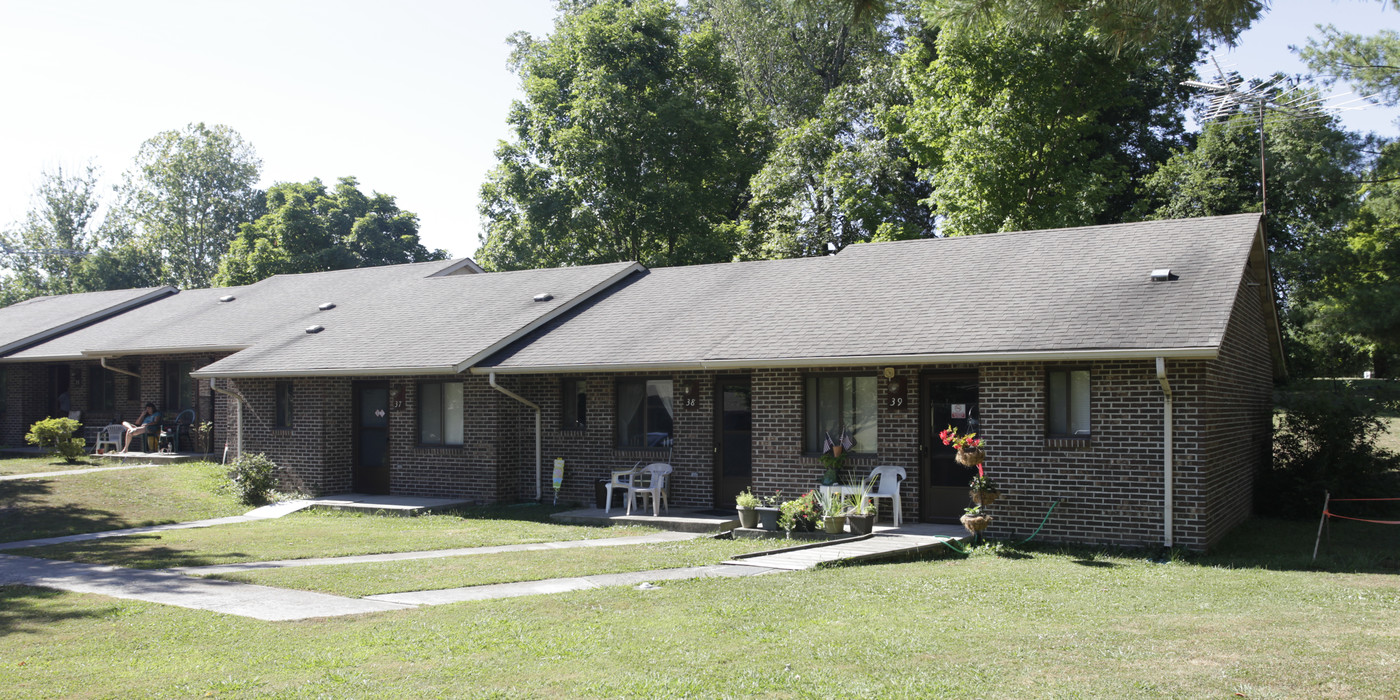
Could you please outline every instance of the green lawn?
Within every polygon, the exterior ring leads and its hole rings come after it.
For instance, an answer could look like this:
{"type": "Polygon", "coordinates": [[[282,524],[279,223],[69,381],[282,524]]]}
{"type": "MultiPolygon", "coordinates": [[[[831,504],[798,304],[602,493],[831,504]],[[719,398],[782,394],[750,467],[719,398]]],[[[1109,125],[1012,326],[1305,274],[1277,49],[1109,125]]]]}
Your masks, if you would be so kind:
{"type": "Polygon", "coordinates": [[[0,482],[0,542],[100,531],[234,515],[250,510],[230,495],[219,492],[219,486],[223,481],[223,467],[210,463],[185,463],[148,468],[0,482]]]}
{"type": "Polygon", "coordinates": [[[1339,527],[1332,533],[1337,549],[1373,553],[1342,567],[1306,568],[1313,524],[1260,521],[1244,528],[1210,556],[1157,563],[1146,555],[1076,548],[1032,548],[975,556],[725,579],[660,582],[654,591],[624,587],[432,607],[349,618],[272,623],[151,604],[19,587],[0,588],[0,693],[14,697],[742,697],[1322,697],[1355,698],[1396,697],[1400,687],[1400,571],[1389,557],[1400,548],[1384,526],[1339,527]]]}
{"type": "Polygon", "coordinates": [[[286,588],[311,590],[356,597],[397,592],[440,589],[488,584],[717,564],[738,554],[782,547],[792,544],[783,540],[719,540],[700,538],[694,540],[653,544],[504,553],[433,559],[346,565],[328,565],[260,570],[212,576],[216,578],[286,588]]]}
{"type": "Polygon", "coordinates": [[[561,509],[532,505],[471,508],[449,513],[403,518],[330,511],[303,511],[276,519],[199,529],[179,530],[118,538],[112,538],[25,550],[24,555],[141,568],[163,568],[315,557],[329,557],[640,535],[655,532],[652,528],[618,525],[605,527],[558,524],[549,520],[548,513],[561,509]]]}
{"type": "Polygon", "coordinates": [[[84,459],[77,463],[70,464],[60,457],[51,456],[41,457],[14,457],[0,458],[0,476],[75,470],[104,466],[89,459],[84,459]]]}

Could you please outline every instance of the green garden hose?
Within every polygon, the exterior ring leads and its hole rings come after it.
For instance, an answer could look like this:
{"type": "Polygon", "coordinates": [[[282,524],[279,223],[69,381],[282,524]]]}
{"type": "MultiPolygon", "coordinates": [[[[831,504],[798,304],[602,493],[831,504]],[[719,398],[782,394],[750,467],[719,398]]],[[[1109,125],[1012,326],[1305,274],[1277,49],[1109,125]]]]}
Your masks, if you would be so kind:
{"type": "MultiPolygon", "coordinates": [[[[1030,542],[1043,528],[1051,514],[1060,501],[1056,499],[1051,505],[1040,524],[1032,534],[1018,543],[1018,545],[1030,542]]],[[[957,542],[956,538],[939,538],[940,542],[952,550],[964,555],[969,555],[970,551],[955,544],[957,542]]]]}

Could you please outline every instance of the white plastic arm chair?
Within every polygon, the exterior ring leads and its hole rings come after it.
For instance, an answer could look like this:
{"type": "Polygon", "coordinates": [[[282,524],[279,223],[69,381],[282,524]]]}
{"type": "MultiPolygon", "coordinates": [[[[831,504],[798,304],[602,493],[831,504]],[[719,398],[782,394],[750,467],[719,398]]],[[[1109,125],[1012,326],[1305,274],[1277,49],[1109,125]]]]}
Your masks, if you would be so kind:
{"type": "Polygon", "coordinates": [[[872,499],[882,498],[891,500],[893,509],[893,523],[895,527],[901,526],[902,506],[900,491],[901,482],[906,478],[906,471],[904,467],[884,465],[875,467],[872,471],[869,480],[879,480],[874,489],[867,493],[867,498],[872,499]]]}
{"type": "Polygon", "coordinates": [[[630,515],[635,501],[641,509],[640,499],[645,496],[651,500],[653,515],[658,517],[662,503],[669,512],[668,483],[669,475],[672,471],[671,465],[663,463],[654,463],[644,466],[641,474],[633,479],[633,484],[628,488],[627,503],[627,515],[630,515]]]}
{"type": "Polygon", "coordinates": [[[100,429],[97,435],[96,444],[94,448],[95,453],[102,452],[105,448],[109,451],[121,451],[126,430],[125,426],[118,424],[110,424],[100,429]]]}
{"type": "Polygon", "coordinates": [[[638,462],[632,467],[627,469],[613,470],[606,490],[605,513],[610,513],[614,490],[620,489],[626,491],[632,486],[633,482],[642,471],[642,463],[638,462]]]}

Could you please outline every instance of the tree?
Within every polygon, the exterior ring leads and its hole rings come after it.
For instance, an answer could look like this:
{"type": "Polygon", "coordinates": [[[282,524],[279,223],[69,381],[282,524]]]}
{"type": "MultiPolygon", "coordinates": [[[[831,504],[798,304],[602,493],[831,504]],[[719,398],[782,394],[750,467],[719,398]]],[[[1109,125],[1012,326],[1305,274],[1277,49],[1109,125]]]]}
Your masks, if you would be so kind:
{"type": "Polygon", "coordinates": [[[99,233],[94,219],[101,203],[97,193],[97,168],[89,163],[80,174],[66,174],[62,168],[43,173],[32,204],[24,222],[12,231],[0,233],[0,266],[5,267],[4,288],[0,292],[0,305],[7,305],[30,297],[84,291],[79,272],[84,258],[97,248],[99,233]]]}
{"type": "Polygon", "coordinates": [[[905,77],[915,98],[906,111],[911,150],[933,190],[928,202],[942,220],[941,232],[950,235],[1120,222],[1133,208],[1135,183],[1187,140],[1181,114],[1189,96],[1180,81],[1191,76],[1200,45],[1180,33],[1117,52],[1087,35],[1083,23],[1075,23],[1050,36],[1003,27],[972,30],[943,29],[932,40],[912,45],[904,57],[905,77]]]}
{"type": "Polygon", "coordinates": [[[256,219],[262,208],[261,194],[255,187],[262,166],[252,147],[228,126],[199,123],[156,135],[142,145],[124,186],[124,202],[138,233],[139,245],[157,258],[162,282],[188,288],[208,286],[219,262],[241,225],[256,219]]]}
{"type": "Polygon", "coordinates": [[[221,262],[213,283],[220,286],[249,284],[273,275],[440,260],[448,256],[443,250],[428,251],[419,241],[417,216],[400,210],[392,196],[376,193],[368,197],[359,190],[356,178],[344,176],[330,192],[318,178],[305,183],[277,183],[266,192],[267,213],[251,223],[244,224],[221,262]]]}
{"type": "Polygon", "coordinates": [[[1175,34],[1185,27],[1191,30],[1198,41],[1232,43],[1265,9],[1266,3],[1261,0],[922,0],[929,17],[950,27],[986,29],[995,25],[1025,32],[1055,35],[1072,26],[1083,26],[1093,36],[1101,39],[1115,51],[1131,45],[1149,45],[1164,35],[1175,34]]]}
{"type": "Polygon", "coordinates": [[[921,202],[928,194],[902,141],[891,133],[890,108],[909,102],[909,95],[898,78],[896,58],[908,27],[902,20],[903,3],[841,0],[706,0],[697,4],[697,16],[720,31],[726,56],[738,67],[748,114],[768,127],[771,141],[762,169],[752,182],[752,199],[738,227],[743,259],[825,254],[829,246],[841,247],[858,242],[930,235],[933,218],[921,202]]]}
{"type": "Polygon", "coordinates": [[[738,110],[738,92],[733,70],[722,58],[714,32],[702,29],[684,31],[679,9],[669,0],[604,0],[594,3],[563,3],[552,36],[538,41],[522,33],[513,36],[512,69],[521,76],[525,100],[514,103],[509,119],[516,137],[496,150],[499,163],[483,184],[481,211],[486,223],[478,258],[487,269],[512,269],[631,260],[654,266],[724,261],[733,258],[736,244],[727,226],[738,216],[749,178],[758,166],[750,130],[738,110]]]}
{"type": "MultiPolygon", "coordinates": [[[[1297,51],[1312,70],[1322,74],[1325,83],[1331,84],[1339,80],[1351,83],[1364,93],[1378,94],[1384,102],[1392,105],[1400,103],[1400,32],[1386,29],[1369,36],[1344,32],[1329,24],[1319,28],[1322,33],[1321,40],[1309,39],[1307,46],[1297,51]]],[[[1392,7],[1400,11],[1400,0],[1389,0],[1392,7]]]]}

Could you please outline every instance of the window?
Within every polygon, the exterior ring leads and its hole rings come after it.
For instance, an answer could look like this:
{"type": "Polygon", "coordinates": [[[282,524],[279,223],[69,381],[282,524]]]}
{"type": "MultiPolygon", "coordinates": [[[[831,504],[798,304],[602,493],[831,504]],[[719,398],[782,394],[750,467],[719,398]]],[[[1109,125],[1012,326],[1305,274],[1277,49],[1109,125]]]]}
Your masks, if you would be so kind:
{"type": "Polygon", "coordinates": [[[0,413],[4,413],[7,409],[8,391],[8,376],[9,370],[7,366],[0,366],[0,413]]]}
{"type": "Polygon", "coordinates": [[[587,419],[587,400],[586,381],[579,379],[564,379],[562,383],[561,414],[561,430],[585,430],[587,419]]]}
{"type": "Polygon", "coordinates": [[[163,366],[164,392],[164,405],[160,408],[165,412],[173,414],[182,411],[195,408],[195,384],[189,373],[193,371],[192,361],[166,361],[163,366]]]}
{"type": "Polygon", "coordinates": [[[91,374],[90,399],[89,411],[106,411],[110,412],[115,410],[115,373],[102,367],[93,367],[91,374]]]}
{"type": "Polygon", "coordinates": [[[274,386],[275,394],[275,416],[274,429],[289,429],[293,427],[293,400],[294,396],[293,381],[277,381],[274,386]]]}
{"type": "Polygon", "coordinates": [[[424,445],[442,445],[459,446],[463,444],[464,430],[463,382],[438,382],[420,384],[418,393],[419,403],[419,415],[420,443],[424,445]]]}
{"type": "Polygon", "coordinates": [[[1052,370],[1047,372],[1047,435],[1054,437],[1086,437],[1090,436],[1090,370],[1052,370]]]}
{"type": "MultiPolygon", "coordinates": [[[[127,400],[131,402],[140,402],[140,388],[141,380],[135,376],[126,376],[127,390],[127,400]]],[[[130,373],[139,375],[140,369],[138,364],[133,363],[127,368],[130,373]]]]}
{"type": "Polygon", "coordinates": [[[627,448],[671,447],[674,424],[674,393],[672,379],[624,379],[617,382],[618,446],[627,448]]]}
{"type": "Polygon", "coordinates": [[[852,439],[851,453],[872,454],[877,452],[877,382],[874,376],[829,376],[807,376],[805,384],[804,411],[804,451],[815,454],[824,452],[827,437],[839,442],[843,433],[852,439]]]}

